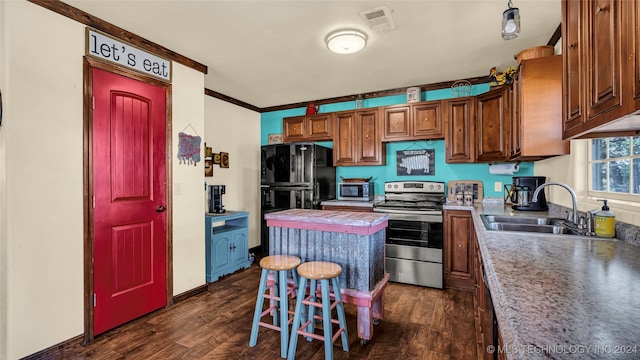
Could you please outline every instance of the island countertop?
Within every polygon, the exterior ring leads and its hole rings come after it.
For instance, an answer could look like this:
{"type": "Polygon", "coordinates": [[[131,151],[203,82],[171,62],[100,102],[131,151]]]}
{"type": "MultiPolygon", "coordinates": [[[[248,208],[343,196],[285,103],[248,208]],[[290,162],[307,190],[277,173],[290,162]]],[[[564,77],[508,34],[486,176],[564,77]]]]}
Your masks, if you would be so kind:
{"type": "Polygon", "coordinates": [[[388,218],[388,214],[380,213],[351,212],[343,211],[321,210],[301,209],[289,209],[264,215],[268,226],[278,226],[303,229],[368,234],[374,233],[387,226],[388,218]]]}
{"type": "Polygon", "coordinates": [[[531,216],[538,217],[547,213],[534,212],[515,212],[502,204],[466,206],[445,205],[445,210],[471,210],[486,275],[485,280],[490,290],[496,316],[509,359],[583,359],[587,358],[640,359],[640,247],[620,240],[575,236],[487,230],[481,219],[481,214],[531,216]]]}

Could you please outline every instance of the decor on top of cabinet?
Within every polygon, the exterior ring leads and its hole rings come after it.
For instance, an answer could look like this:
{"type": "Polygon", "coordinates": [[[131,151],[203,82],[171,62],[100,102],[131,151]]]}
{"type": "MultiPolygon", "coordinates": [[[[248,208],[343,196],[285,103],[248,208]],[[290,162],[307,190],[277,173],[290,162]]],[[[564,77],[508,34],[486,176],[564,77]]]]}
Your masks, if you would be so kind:
{"type": "Polygon", "coordinates": [[[470,96],[471,94],[472,84],[467,80],[459,80],[455,82],[454,82],[451,87],[453,97],[463,97],[470,96]]]}
{"type": "Polygon", "coordinates": [[[498,72],[496,67],[491,68],[489,76],[490,83],[490,87],[494,87],[503,85],[511,83],[517,70],[517,66],[512,66],[503,72],[498,72]]]}
{"type": "Polygon", "coordinates": [[[192,164],[195,166],[200,160],[200,149],[201,138],[190,123],[179,133],[178,154],[179,164],[192,164]],[[195,135],[189,135],[183,132],[190,127],[194,131],[195,135]]]}
{"type": "Polygon", "coordinates": [[[407,103],[412,103],[421,101],[421,91],[420,87],[410,87],[406,89],[407,99],[407,103]]]}
{"type": "Polygon", "coordinates": [[[319,113],[320,109],[320,105],[308,104],[306,110],[306,115],[313,115],[319,113]]]}
{"type": "Polygon", "coordinates": [[[397,165],[397,176],[412,175],[435,175],[435,149],[416,149],[414,150],[401,150],[396,152],[397,165]]]}

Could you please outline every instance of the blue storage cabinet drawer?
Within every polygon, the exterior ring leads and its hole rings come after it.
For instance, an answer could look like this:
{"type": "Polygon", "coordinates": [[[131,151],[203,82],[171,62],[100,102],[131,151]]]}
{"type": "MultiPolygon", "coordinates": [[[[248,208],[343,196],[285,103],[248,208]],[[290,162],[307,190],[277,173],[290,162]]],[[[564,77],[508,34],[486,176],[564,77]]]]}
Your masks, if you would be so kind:
{"type": "Polygon", "coordinates": [[[206,242],[205,246],[206,258],[206,282],[213,282],[217,280],[222,276],[229,274],[241,269],[248,268],[251,264],[248,258],[248,212],[232,212],[230,211],[224,214],[205,214],[205,220],[206,242]],[[223,225],[219,224],[224,221],[223,225]]]}

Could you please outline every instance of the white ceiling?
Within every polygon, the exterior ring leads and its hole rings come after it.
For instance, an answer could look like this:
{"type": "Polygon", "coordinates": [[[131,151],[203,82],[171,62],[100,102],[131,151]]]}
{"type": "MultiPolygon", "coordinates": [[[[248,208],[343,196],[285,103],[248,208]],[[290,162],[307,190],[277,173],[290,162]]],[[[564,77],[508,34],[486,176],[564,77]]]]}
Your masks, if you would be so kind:
{"type": "Polygon", "coordinates": [[[495,66],[501,71],[515,64],[514,55],[522,50],[547,43],[561,21],[560,0],[513,0],[513,6],[521,9],[521,36],[505,42],[500,35],[502,13],[507,7],[507,0],[337,1],[299,1],[129,0],[62,0],[69,4],[203,64],[209,67],[204,87],[261,108],[482,76],[495,66]],[[341,28],[355,28],[363,30],[369,37],[367,47],[361,52],[350,55],[336,55],[327,50],[324,40],[328,33],[341,28]],[[388,5],[397,29],[383,33],[371,31],[360,17],[359,12],[388,5]]]}

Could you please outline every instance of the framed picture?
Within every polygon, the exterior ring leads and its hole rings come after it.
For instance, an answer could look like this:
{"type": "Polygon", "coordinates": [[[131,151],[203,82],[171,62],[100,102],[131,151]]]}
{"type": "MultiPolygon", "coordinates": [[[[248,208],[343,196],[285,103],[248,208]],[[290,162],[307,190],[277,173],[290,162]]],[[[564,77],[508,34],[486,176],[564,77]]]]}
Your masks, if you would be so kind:
{"type": "Polygon", "coordinates": [[[223,168],[229,168],[229,154],[225,152],[220,152],[220,167],[223,168]]]}
{"type": "Polygon", "coordinates": [[[213,164],[218,164],[219,166],[221,159],[220,153],[215,153],[211,154],[213,155],[213,164]]]}
{"type": "Polygon", "coordinates": [[[205,159],[204,166],[205,173],[205,177],[212,177],[213,175],[213,160],[209,159],[205,159]]]}
{"type": "Polygon", "coordinates": [[[397,163],[396,162],[398,176],[409,175],[435,175],[435,149],[418,149],[416,150],[407,150],[397,151],[396,155],[397,163]]]}

